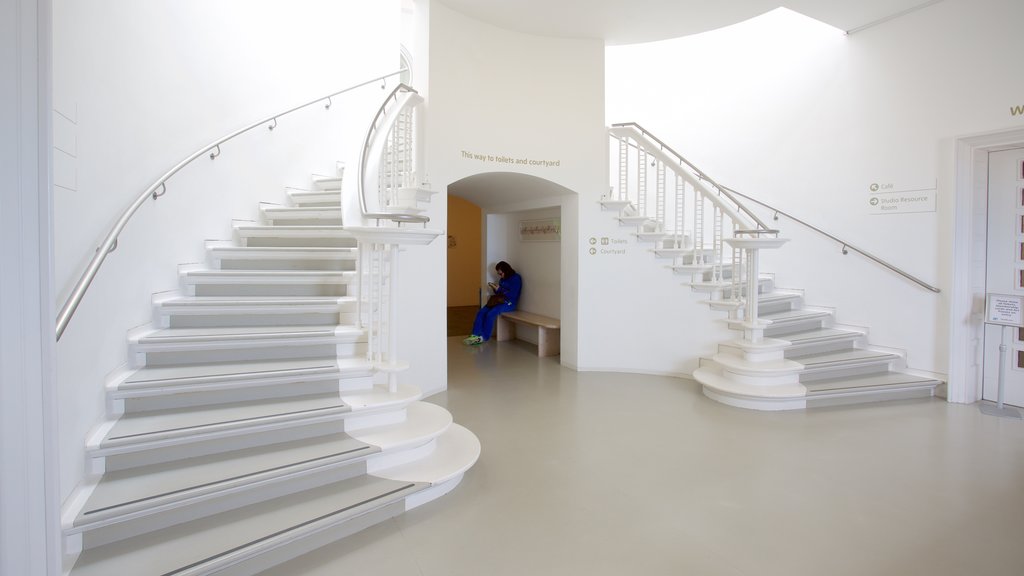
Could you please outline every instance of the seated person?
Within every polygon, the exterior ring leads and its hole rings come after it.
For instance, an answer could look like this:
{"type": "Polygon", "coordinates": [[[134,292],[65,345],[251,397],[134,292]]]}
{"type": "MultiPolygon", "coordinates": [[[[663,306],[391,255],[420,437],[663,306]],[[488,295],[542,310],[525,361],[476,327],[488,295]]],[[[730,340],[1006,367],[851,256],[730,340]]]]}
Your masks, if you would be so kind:
{"type": "Polygon", "coordinates": [[[519,299],[522,287],[522,277],[507,263],[502,261],[497,263],[495,269],[499,279],[498,283],[488,283],[494,293],[488,300],[487,304],[478,311],[471,335],[462,341],[468,345],[477,345],[490,339],[497,317],[503,313],[515,310],[519,299]]]}

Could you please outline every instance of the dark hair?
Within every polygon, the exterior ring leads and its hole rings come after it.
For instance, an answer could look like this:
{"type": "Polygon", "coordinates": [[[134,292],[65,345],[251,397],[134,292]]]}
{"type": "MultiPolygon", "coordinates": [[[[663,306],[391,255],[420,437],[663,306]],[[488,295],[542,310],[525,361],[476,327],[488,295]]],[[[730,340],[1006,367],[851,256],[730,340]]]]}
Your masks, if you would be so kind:
{"type": "Polygon", "coordinates": [[[501,261],[496,264],[495,269],[499,270],[503,273],[505,277],[510,277],[516,274],[515,270],[505,261],[501,261]]]}

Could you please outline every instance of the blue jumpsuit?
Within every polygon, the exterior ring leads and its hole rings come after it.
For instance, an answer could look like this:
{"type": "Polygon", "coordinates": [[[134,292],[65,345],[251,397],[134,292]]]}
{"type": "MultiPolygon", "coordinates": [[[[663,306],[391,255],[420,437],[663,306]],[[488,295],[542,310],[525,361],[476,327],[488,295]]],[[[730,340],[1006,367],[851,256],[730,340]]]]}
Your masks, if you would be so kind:
{"type": "Polygon", "coordinates": [[[495,294],[504,296],[504,302],[491,308],[484,306],[479,310],[473,325],[472,334],[480,336],[485,341],[490,339],[497,318],[501,313],[515,311],[522,288],[522,277],[517,273],[510,277],[501,279],[495,294]]]}

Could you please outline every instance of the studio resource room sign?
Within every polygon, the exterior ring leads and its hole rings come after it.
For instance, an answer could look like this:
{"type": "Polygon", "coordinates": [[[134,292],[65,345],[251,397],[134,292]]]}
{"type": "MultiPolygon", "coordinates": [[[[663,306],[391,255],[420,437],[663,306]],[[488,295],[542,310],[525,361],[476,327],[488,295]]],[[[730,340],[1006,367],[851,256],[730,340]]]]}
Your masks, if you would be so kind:
{"type": "Polygon", "coordinates": [[[929,212],[936,212],[936,187],[927,188],[899,187],[891,183],[872,183],[868,188],[869,192],[867,202],[869,209],[869,214],[899,214],[929,212]]]}

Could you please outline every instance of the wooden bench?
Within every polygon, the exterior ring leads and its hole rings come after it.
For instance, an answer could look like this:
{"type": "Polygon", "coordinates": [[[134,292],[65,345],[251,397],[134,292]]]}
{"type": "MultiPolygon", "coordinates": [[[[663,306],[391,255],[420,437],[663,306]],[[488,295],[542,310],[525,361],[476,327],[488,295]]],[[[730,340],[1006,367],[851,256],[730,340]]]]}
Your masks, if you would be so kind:
{"type": "Polygon", "coordinates": [[[506,341],[516,338],[516,325],[520,324],[537,327],[538,336],[538,356],[543,357],[560,355],[560,320],[520,310],[510,312],[504,313],[498,317],[496,329],[498,341],[506,341]]]}

